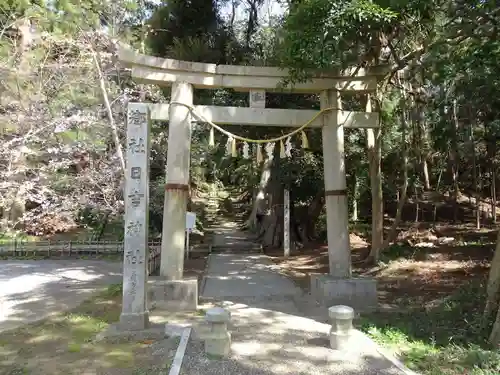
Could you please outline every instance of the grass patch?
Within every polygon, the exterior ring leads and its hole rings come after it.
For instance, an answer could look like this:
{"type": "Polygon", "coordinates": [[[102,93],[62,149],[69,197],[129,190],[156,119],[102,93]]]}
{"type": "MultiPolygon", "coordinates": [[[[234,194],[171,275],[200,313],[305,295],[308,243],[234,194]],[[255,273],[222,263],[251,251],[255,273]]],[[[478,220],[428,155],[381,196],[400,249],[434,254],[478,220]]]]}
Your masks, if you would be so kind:
{"type": "Polygon", "coordinates": [[[153,350],[157,342],[152,341],[147,344],[143,342],[110,343],[102,341],[94,341],[95,336],[110,324],[118,320],[121,310],[122,285],[111,285],[104,291],[94,298],[88,300],[72,311],[19,329],[0,334],[0,374],[79,375],[84,373],[131,374],[147,373],[156,375],[164,373],[166,360],[154,356],[153,350]],[[157,372],[151,371],[158,368],[157,372]]]}
{"type": "Polygon", "coordinates": [[[7,245],[11,244],[15,241],[22,242],[36,242],[40,240],[40,238],[35,236],[28,235],[24,233],[20,232],[21,233],[13,232],[2,232],[4,233],[0,233],[0,245],[7,245]]]}
{"type": "Polygon", "coordinates": [[[491,324],[485,324],[482,318],[482,309],[484,305],[484,296],[485,286],[481,283],[472,283],[445,299],[435,306],[401,313],[387,312],[377,312],[361,319],[361,329],[370,335],[373,339],[392,351],[411,369],[429,375],[455,375],[462,374],[485,375],[500,375],[500,352],[492,349],[486,341],[491,328],[491,324]]]}

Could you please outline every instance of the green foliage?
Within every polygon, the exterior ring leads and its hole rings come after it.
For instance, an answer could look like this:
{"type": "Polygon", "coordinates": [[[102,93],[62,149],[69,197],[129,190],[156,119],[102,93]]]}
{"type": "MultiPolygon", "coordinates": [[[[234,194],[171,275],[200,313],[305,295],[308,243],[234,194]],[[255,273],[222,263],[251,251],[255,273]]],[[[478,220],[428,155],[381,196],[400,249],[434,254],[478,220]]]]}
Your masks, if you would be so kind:
{"type": "Polygon", "coordinates": [[[484,324],[482,316],[482,309],[485,288],[483,284],[473,283],[458,290],[453,294],[445,298],[434,307],[428,309],[414,310],[410,313],[380,312],[371,314],[362,319],[361,324],[362,329],[380,343],[396,352],[409,368],[420,372],[426,375],[448,375],[464,373],[482,375],[490,375],[497,374],[500,370],[500,354],[487,344],[487,339],[490,327],[484,324]]]}
{"type": "Polygon", "coordinates": [[[369,54],[370,44],[376,32],[387,28],[397,19],[398,13],[393,9],[368,0],[343,1],[321,0],[311,0],[302,2],[292,9],[284,24],[285,40],[282,46],[282,65],[293,68],[293,74],[300,79],[308,68],[331,68],[335,66],[343,66],[361,62],[360,57],[369,54]]]}
{"type": "Polygon", "coordinates": [[[184,60],[217,63],[230,63],[238,60],[238,43],[226,28],[220,16],[217,2],[210,0],[174,0],[161,5],[156,9],[148,22],[151,30],[148,37],[148,44],[151,51],[154,55],[171,57],[184,60]]]}

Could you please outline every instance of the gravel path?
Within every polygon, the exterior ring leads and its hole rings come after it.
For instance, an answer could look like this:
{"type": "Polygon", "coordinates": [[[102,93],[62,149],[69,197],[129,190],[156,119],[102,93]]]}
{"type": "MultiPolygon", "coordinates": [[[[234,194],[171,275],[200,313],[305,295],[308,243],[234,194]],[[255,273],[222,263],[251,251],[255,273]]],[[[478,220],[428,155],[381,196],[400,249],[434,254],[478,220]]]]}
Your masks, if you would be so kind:
{"type": "Polygon", "coordinates": [[[209,358],[204,354],[203,345],[195,336],[191,338],[183,363],[181,375],[269,375],[274,374],[315,375],[369,375],[401,375],[405,374],[377,351],[376,346],[361,333],[356,331],[351,352],[340,354],[330,349],[328,340],[330,325],[317,321],[318,309],[316,303],[289,279],[278,273],[274,264],[265,255],[233,254],[211,254],[201,298],[223,306],[231,311],[232,320],[229,328],[232,334],[231,357],[222,360],[209,358]]]}
{"type": "Polygon", "coordinates": [[[213,298],[217,299],[238,298],[265,298],[274,295],[288,295],[292,296],[301,294],[301,290],[289,279],[279,274],[273,270],[273,264],[267,256],[263,255],[245,254],[212,254],[209,258],[208,268],[202,293],[202,298],[213,298]]]}
{"type": "Polygon", "coordinates": [[[22,325],[43,319],[51,315],[76,307],[100,288],[112,283],[121,282],[121,273],[122,267],[120,262],[95,261],[77,259],[79,260],[10,260],[0,261],[0,332],[18,327],[22,325]]]}

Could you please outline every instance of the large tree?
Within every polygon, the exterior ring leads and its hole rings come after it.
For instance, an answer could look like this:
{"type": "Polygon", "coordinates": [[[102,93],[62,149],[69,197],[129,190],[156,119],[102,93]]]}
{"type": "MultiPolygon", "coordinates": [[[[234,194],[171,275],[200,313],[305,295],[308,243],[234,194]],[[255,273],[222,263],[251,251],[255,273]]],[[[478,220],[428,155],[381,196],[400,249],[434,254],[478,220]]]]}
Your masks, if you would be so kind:
{"type": "MultiPolygon", "coordinates": [[[[480,197],[485,194],[485,186],[491,186],[492,217],[496,217],[495,191],[497,162],[498,116],[498,27],[500,20],[500,10],[495,2],[487,1],[371,1],[304,0],[290,2],[290,13],[284,25],[285,37],[281,52],[283,66],[292,67],[292,79],[306,79],[305,71],[310,68],[331,68],[352,65],[366,65],[389,64],[391,71],[378,88],[376,109],[381,112],[382,124],[381,130],[367,132],[366,137],[371,184],[372,208],[372,257],[376,259],[380,251],[389,241],[383,241],[382,180],[390,177],[381,165],[384,146],[395,130],[388,126],[387,105],[395,91],[407,93],[402,104],[409,112],[412,147],[410,155],[419,167],[412,181],[413,196],[418,200],[419,180],[422,175],[423,190],[430,190],[434,183],[439,188],[442,170],[448,168],[450,172],[445,184],[450,187],[452,200],[458,203],[461,189],[474,195],[477,226],[481,221],[480,197]],[[440,177],[429,176],[432,148],[435,156],[449,161],[435,160],[435,170],[440,177]],[[490,176],[490,184],[484,177],[490,176]]],[[[487,315],[498,311],[499,263],[495,261],[492,266],[488,291],[487,315]]],[[[491,340],[496,343],[500,341],[499,315],[491,340]]],[[[455,210],[454,220],[461,218],[455,210]]],[[[401,124],[407,122],[402,115],[401,124]]],[[[406,148],[406,142],[399,147],[406,148]]]]}

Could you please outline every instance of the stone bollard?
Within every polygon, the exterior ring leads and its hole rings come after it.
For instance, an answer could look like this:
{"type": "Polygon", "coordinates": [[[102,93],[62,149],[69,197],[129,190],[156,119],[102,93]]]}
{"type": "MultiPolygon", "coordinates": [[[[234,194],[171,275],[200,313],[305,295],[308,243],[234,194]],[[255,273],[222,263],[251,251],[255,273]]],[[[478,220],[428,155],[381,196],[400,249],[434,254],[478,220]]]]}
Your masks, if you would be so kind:
{"type": "Polygon", "coordinates": [[[332,349],[337,350],[345,350],[349,348],[349,344],[353,329],[352,321],[354,317],[354,309],[348,306],[339,305],[328,308],[329,316],[331,321],[330,338],[330,345],[332,349]]]}
{"type": "Polygon", "coordinates": [[[207,310],[205,317],[205,321],[209,324],[209,331],[204,335],[205,343],[205,350],[206,354],[221,357],[229,356],[231,343],[231,335],[228,331],[227,326],[230,320],[230,312],[220,307],[215,307],[207,310]]]}

